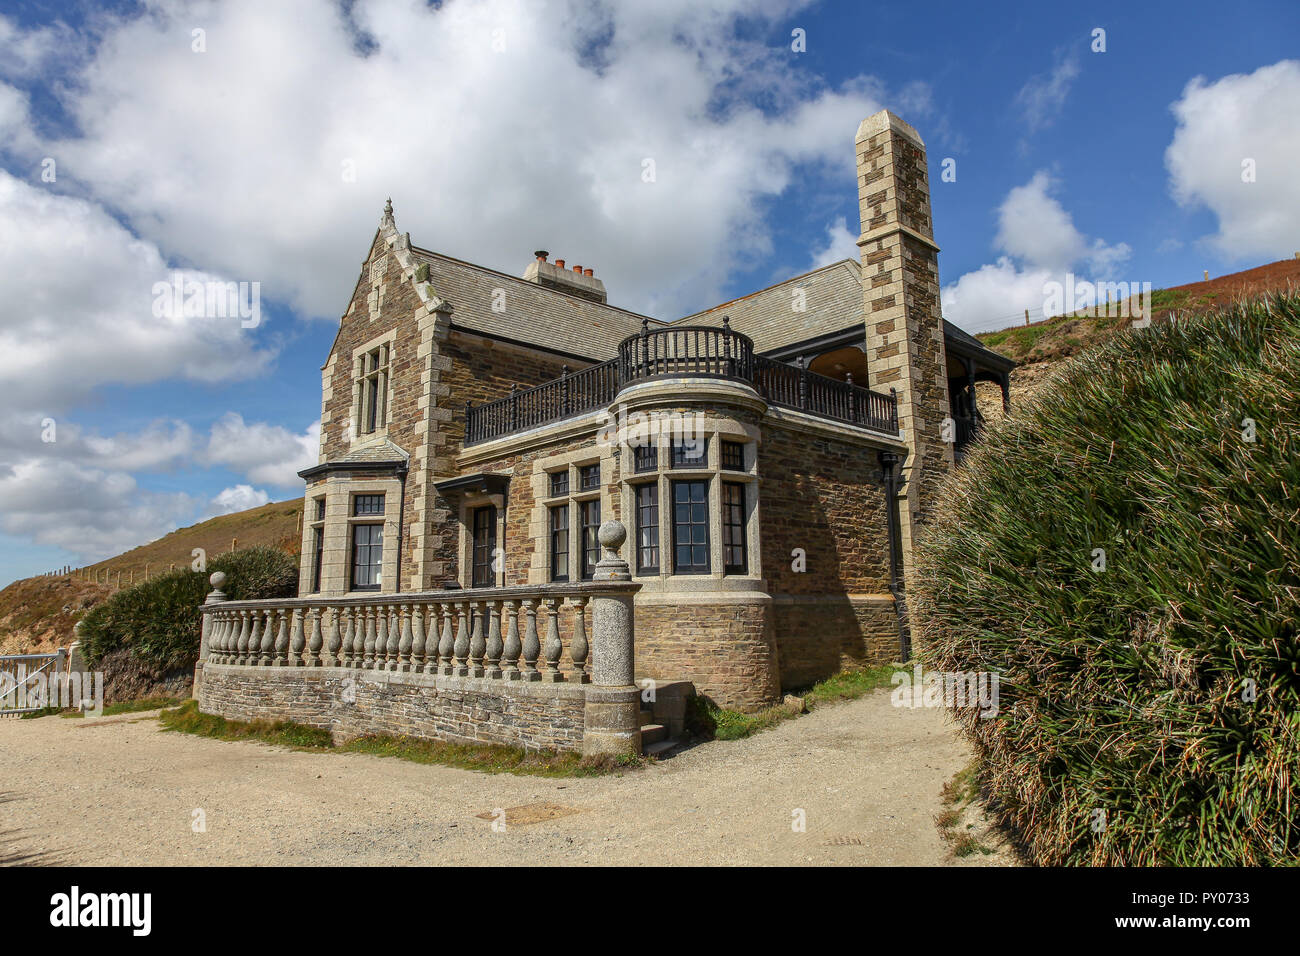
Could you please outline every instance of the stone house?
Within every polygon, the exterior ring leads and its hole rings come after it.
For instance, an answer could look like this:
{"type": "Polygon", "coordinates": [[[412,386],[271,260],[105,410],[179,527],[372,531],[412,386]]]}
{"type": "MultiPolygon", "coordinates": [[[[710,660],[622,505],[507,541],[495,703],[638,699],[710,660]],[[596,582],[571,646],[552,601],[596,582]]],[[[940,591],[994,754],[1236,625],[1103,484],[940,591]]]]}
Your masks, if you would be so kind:
{"type": "Polygon", "coordinates": [[[846,666],[896,661],[908,650],[900,614],[914,531],[926,521],[937,484],[979,426],[974,384],[984,379],[1006,387],[1013,364],[941,319],[925,149],[916,131],[886,110],[863,121],[856,136],[861,259],[840,261],[697,314],[668,322],[612,306],[595,271],[537,251],[517,277],[414,246],[386,206],[322,373],[320,463],[300,473],[306,481],[300,594],[328,598],[450,589],[487,589],[589,579],[601,552],[595,535],[602,520],[619,519],[629,531],[623,554],[639,587],[635,600],[635,676],[688,682],[723,706],[755,708],[846,666]]]}

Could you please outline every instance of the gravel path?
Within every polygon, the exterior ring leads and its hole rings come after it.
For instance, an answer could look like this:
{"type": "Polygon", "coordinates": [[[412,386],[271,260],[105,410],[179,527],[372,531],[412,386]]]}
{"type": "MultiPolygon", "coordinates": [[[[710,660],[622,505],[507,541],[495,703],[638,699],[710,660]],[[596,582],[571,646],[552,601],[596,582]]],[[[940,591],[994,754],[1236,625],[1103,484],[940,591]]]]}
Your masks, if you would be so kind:
{"type": "Polygon", "coordinates": [[[0,720],[0,746],[6,768],[0,788],[0,862],[34,854],[38,860],[75,865],[226,864],[797,864],[1007,865],[1009,853],[952,860],[933,822],[942,785],[969,761],[969,752],[938,711],[894,708],[886,689],[852,702],[831,705],[743,741],[705,743],[648,768],[613,777],[566,779],[487,774],[363,755],[297,752],[250,742],[226,742],[160,731],[152,715],[83,719],[0,720]],[[578,812],[535,823],[510,822],[499,832],[479,813],[548,803],[578,812]],[[806,811],[806,833],[791,829],[794,809],[806,811]],[[203,810],[207,832],[193,832],[194,810],[203,810]]]}

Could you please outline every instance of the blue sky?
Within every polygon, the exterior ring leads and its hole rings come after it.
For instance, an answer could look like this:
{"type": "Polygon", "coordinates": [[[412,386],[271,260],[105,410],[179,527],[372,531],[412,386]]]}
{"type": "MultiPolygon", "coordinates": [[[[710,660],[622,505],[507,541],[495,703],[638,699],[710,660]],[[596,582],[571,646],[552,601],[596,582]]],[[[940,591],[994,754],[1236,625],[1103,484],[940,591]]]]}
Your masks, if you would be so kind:
{"type": "Polygon", "coordinates": [[[387,196],[414,243],[517,274],[537,247],[595,268],[616,304],[672,319],[854,252],[858,221],[852,139],[860,118],[888,106],[918,129],[928,146],[945,315],[972,331],[1012,324],[1025,307],[1041,314],[1044,281],[1065,274],[1170,286],[1287,257],[1299,248],[1300,4],[1119,4],[885,4],[715,1],[632,5],[453,2],[433,7],[396,0],[270,4],[233,0],[225,4],[9,3],[0,20],[0,382],[9,400],[0,421],[0,581],[101,558],[212,514],[299,495],[295,471],[314,460],[321,366],[387,196]],[[261,287],[259,325],[152,314],[152,283],[181,269],[261,287]],[[956,181],[941,181],[943,160],[955,160],[956,181]],[[1105,52],[1093,52],[1095,29],[1105,30],[1105,52]]]}

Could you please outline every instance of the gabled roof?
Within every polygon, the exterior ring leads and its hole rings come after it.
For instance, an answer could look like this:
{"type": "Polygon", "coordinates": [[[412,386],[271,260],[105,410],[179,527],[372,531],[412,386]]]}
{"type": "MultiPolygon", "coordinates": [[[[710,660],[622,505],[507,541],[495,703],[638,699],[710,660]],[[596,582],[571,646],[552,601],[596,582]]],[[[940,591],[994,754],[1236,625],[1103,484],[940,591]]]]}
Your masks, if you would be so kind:
{"type": "Polygon", "coordinates": [[[748,336],[754,341],[756,351],[764,352],[862,324],[863,296],[858,263],[845,259],[819,268],[679,320],[683,323],[719,326],[724,315],[729,316],[732,329],[748,336]]]}
{"type": "Polygon", "coordinates": [[[429,265],[429,281],[437,295],[453,306],[451,327],[526,343],[560,353],[602,361],[615,357],[619,342],[640,331],[643,318],[661,326],[659,320],[587,299],[412,245],[411,252],[416,262],[429,265]],[[492,308],[497,289],[504,290],[506,309],[495,313],[492,308]]]}

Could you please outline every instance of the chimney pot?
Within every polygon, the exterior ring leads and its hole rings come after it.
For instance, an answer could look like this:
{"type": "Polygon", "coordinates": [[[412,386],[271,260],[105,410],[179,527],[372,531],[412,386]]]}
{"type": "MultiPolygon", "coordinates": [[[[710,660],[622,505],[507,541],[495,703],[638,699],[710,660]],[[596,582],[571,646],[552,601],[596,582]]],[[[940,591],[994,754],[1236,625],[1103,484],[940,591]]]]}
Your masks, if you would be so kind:
{"type": "Polygon", "coordinates": [[[574,265],[573,268],[573,272],[578,273],[576,274],[581,274],[583,270],[581,265],[574,265]]]}
{"type": "Polygon", "coordinates": [[[534,254],[538,261],[542,262],[546,262],[549,253],[545,250],[539,250],[534,252],[534,254]]]}
{"type": "Polygon", "coordinates": [[[588,277],[593,277],[594,273],[593,269],[589,268],[584,270],[584,275],[588,277]]]}
{"type": "Polygon", "coordinates": [[[557,258],[555,261],[555,265],[560,269],[565,269],[565,260],[557,258]]]}

